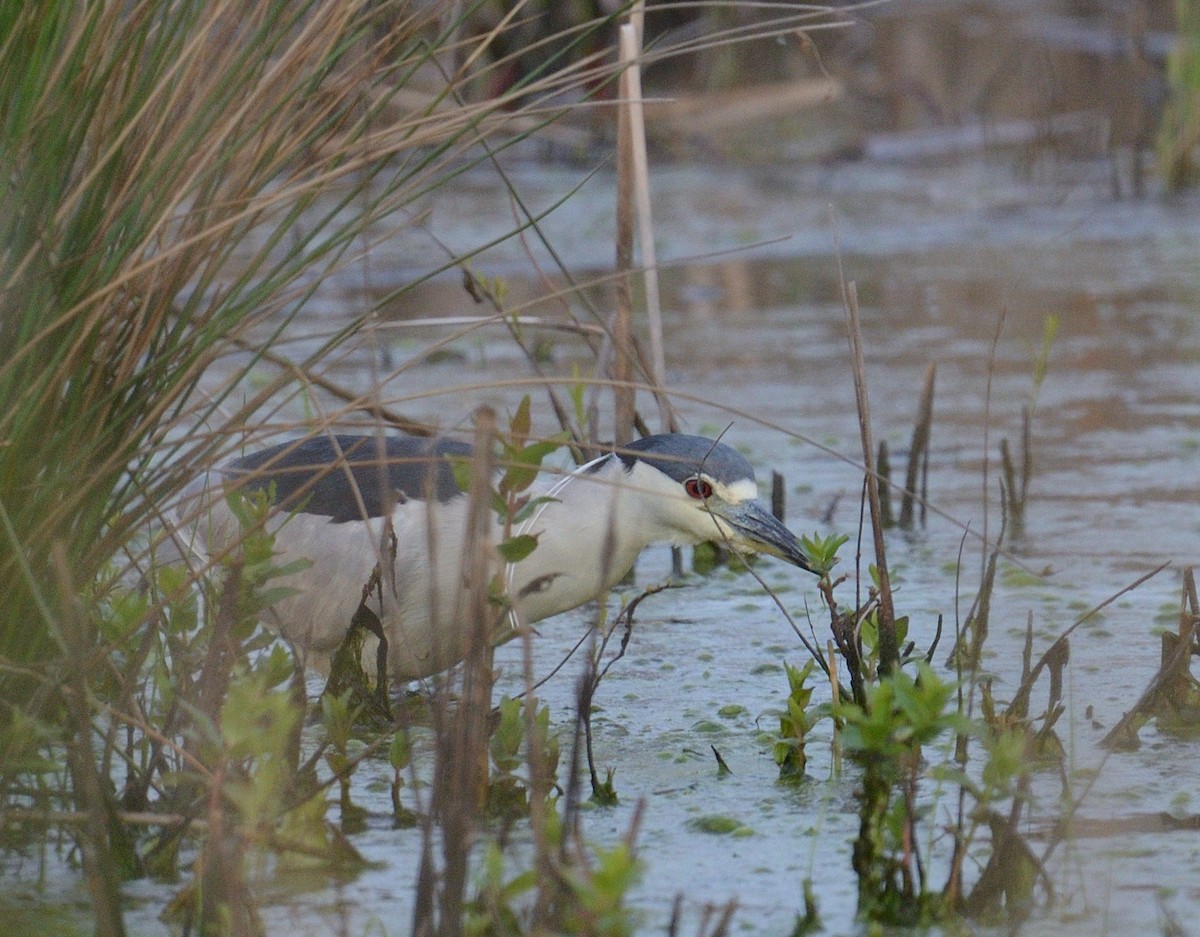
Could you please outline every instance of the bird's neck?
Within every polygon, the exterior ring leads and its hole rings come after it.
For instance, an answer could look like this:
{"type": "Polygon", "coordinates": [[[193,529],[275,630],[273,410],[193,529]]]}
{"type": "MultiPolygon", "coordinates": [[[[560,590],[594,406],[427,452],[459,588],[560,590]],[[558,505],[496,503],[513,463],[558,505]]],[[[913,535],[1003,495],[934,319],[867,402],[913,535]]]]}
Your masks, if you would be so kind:
{"type": "Polygon", "coordinates": [[[610,458],[561,478],[541,494],[550,498],[515,532],[535,534],[539,544],[527,558],[509,568],[509,594],[521,620],[530,623],[585,603],[612,587],[628,573],[641,550],[656,539],[653,520],[656,497],[638,471],[638,462],[630,472],[618,458],[610,458]]]}

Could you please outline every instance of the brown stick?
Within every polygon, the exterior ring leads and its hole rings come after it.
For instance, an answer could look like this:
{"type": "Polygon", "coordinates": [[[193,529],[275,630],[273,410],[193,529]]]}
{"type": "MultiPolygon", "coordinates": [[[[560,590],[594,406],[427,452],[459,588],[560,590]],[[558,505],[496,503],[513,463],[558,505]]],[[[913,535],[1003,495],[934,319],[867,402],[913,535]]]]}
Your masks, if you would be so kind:
{"type": "Polygon", "coordinates": [[[452,611],[469,623],[463,664],[440,686],[433,719],[437,738],[431,815],[437,817],[441,826],[442,861],[440,890],[433,855],[433,827],[428,820],[424,833],[412,932],[421,937],[459,937],[462,931],[471,846],[478,825],[487,783],[487,751],[491,714],[493,618],[488,598],[491,567],[489,532],[491,521],[491,480],[494,468],[495,412],[482,406],[475,413],[475,443],[471,482],[468,492],[466,539],[462,556],[461,576],[466,585],[466,599],[452,611]]]}
{"type": "Polygon", "coordinates": [[[871,470],[874,449],[870,425],[870,411],[865,378],[865,367],[856,286],[843,280],[843,300],[849,323],[848,335],[851,355],[864,465],[866,469],[866,485],[870,510],[879,589],[879,610],[878,619],[880,672],[886,674],[899,665],[899,649],[895,631],[894,610],[887,564],[882,513],[877,475],[871,470]]]}
{"type": "Polygon", "coordinates": [[[468,523],[462,559],[464,580],[468,586],[468,607],[461,610],[470,623],[466,654],[461,671],[461,691],[450,722],[450,739],[439,740],[439,753],[450,756],[442,767],[447,775],[435,794],[442,802],[440,813],[443,825],[444,872],[439,933],[453,937],[461,932],[471,842],[486,795],[487,761],[492,681],[492,634],[488,592],[491,566],[488,545],[491,511],[492,450],[496,426],[495,413],[489,408],[480,406],[475,415],[475,455],[468,497],[468,523]]]}
{"type": "Polygon", "coordinates": [[[913,524],[913,516],[919,475],[929,444],[931,428],[936,367],[935,363],[930,363],[927,367],[908,459],[905,482],[905,489],[902,496],[899,524],[903,528],[911,528],[913,524]]]}
{"type": "Polygon", "coordinates": [[[654,243],[648,172],[648,161],[639,59],[641,50],[640,13],[635,10],[630,22],[620,28],[619,45],[621,61],[627,65],[622,75],[622,109],[627,111],[627,125],[630,137],[630,156],[642,262],[651,363],[650,375],[659,412],[659,432],[674,432],[677,426],[665,388],[666,370],[657,263],[654,243]]]}
{"type": "MultiPolygon", "coordinates": [[[[617,150],[616,235],[616,308],[614,312],[612,376],[614,383],[615,422],[613,439],[618,448],[631,442],[635,405],[634,389],[630,381],[633,370],[632,288],[634,221],[633,223],[634,175],[632,136],[628,107],[624,104],[618,108],[617,150]]],[[[630,90],[627,74],[630,63],[622,61],[623,70],[619,85],[621,98],[627,101],[630,90]]]]}

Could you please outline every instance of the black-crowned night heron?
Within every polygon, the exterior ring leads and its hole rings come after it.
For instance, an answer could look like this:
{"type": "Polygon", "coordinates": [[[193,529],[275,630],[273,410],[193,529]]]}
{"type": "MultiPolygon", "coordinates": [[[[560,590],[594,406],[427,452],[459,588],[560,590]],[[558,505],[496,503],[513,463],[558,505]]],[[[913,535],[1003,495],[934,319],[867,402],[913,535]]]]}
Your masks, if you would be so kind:
{"type": "MultiPolygon", "coordinates": [[[[386,634],[389,669],[396,680],[411,680],[440,672],[464,658],[467,629],[462,565],[468,500],[456,482],[451,460],[471,458],[471,446],[447,439],[337,435],[280,444],[239,458],[205,477],[181,508],[204,553],[218,554],[241,536],[237,519],[219,489],[268,492],[275,515],[269,520],[281,566],[301,558],[311,565],[271,583],[295,590],[273,604],[269,620],[317,665],[340,644],[364,596],[386,634]],[[374,589],[364,588],[378,565],[374,589]]],[[[720,442],[694,435],[666,434],[647,437],[540,485],[531,515],[516,524],[512,533],[537,535],[537,546],[528,556],[505,566],[503,579],[512,608],[508,622],[532,623],[596,599],[625,576],[644,547],[657,542],[687,544],[722,539],[739,551],[768,553],[804,569],[813,571],[796,537],[759,503],[754,471],[742,455],[720,442]]]]}

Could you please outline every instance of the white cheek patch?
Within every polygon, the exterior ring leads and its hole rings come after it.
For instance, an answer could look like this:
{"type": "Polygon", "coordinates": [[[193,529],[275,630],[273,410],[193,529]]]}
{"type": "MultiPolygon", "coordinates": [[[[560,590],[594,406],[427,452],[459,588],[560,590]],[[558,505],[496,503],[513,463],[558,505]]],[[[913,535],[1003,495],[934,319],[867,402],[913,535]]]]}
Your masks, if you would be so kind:
{"type": "Polygon", "coordinates": [[[732,504],[737,504],[757,499],[758,492],[756,483],[750,479],[740,479],[729,484],[723,484],[704,476],[712,485],[715,494],[727,503],[732,504]]]}

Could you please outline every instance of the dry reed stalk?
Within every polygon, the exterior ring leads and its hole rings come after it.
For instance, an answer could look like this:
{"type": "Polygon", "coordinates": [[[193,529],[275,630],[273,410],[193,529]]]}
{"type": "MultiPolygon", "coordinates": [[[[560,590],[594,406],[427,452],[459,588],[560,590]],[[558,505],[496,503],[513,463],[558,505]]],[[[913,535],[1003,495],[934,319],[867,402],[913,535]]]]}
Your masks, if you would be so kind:
{"type": "Polygon", "coordinates": [[[842,279],[844,309],[847,313],[848,333],[865,474],[865,483],[870,514],[879,591],[879,607],[878,622],[880,671],[886,674],[899,665],[899,648],[895,630],[894,610],[888,570],[878,478],[871,468],[874,448],[870,426],[870,410],[867,392],[864,357],[856,285],[842,279]]]}
{"type": "MultiPolygon", "coordinates": [[[[635,390],[632,382],[634,354],[632,285],[634,233],[634,200],[633,143],[629,108],[618,106],[617,144],[616,225],[616,307],[613,314],[611,375],[613,383],[615,409],[613,441],[618,447],[627,445],[632,439],[635,408],[635,390]]],[[[629,92],[628,70],[632,64],[621,59],[623,70],[619,84],[621,100],[627,100],[629,92]]]]}
{"type": "Polygon", "coordinates": [[[555,808],[548,799],[552,783],[545,757],[548,740],[537,719],[538,702],[536,696],[537,683],[533,668],[533,628],[526,626],[521,629],[523,678],[525,686],[523,706],[527,744],[527,766],[529,774],[529,821],[533,844],[535,874],[540,884],[532,912],[533,921],[546,921],[550,915],[557,891],[556,885],[555,852],[547,827],[548,812],[555,808]]]}
{"type": "Polygon", "coordinates": [[[881,516],[882,523],[885,528],[890,528],[894,523],[892,504],[892,491],[890,455],[886,439],[881,439],[878,445],[875,470],[879,482],[880,492],[881,516]]]}
{"type": "Polygon", "coordinates": [[[235,347],[254,352],[263,360],[278,367],[296,380],[301,386],[318,388],[331,396],[344,402],[347,409],[340,412],[360,411],[372,418],[372,425],[378,426],[380,422],[407,434],[422,436],[431,436],[435,434],[434,428],[422,422],[409,418],[372,397],[351,389],[323,375],[315,373],[310,366],[290,360],[268,348],[259,347],[239,338],[232,341],[235,347]]]}
{"type": "Polygon", "coordinates": [[[413,930],[414,934],[454,937],[462,933],[464,904],[469,875],[469,861],[487,792],[492,680],[492,666],[495,616],[488,591],[494,567],[489,535],[492,523],[491,486],[495,465],[493,449],[496,436],[496,416],[490,408],[480,407],[475,413],[474,455],[468,493],[467,525],[461,572],[467,587],[466,606],[457,611],[470,622],[464,661],[440,682],[434,706],[436,752],[431,813],[436,816],[441,833],[441,871],[433,869],[432,825],[426,824],[413,930]]]}
{"type": "Polygon", "coordinates": [[[921,515],[922,525],[925,520],[926,482],[928,471],[928,458],[932,418],[936,365],[930,362],[926,371],[909,453],[899,523],[903,529],[913,527],[914,504],[918,497],[922,506],[921,515]],[[917,489],[919,475],[922,480],[919,495],[917,489]]]}
{"type": "Polygon", "coordinates": [[[543,388],[561,428],[576,442],[572,448],[578,464],[582,461],[578,439],[567,406],[562,400],[554,383],[545,372],[534,351],[526,342],[516,316],[508,314],[494,289],[480,280],[464,264],[463,269],[464,284],[476,302],[488,302],[495,309],[513,341],[522,352],[530,368],[543,382],[543,388]]]}
{"type": "Polygon", "coordinates": [[[1032,449],[1031,426],[1032,418],[1030,405],[1024,405],[1022,409],[1020,471],[1018,475],[1007,437],[1002,438],[1000,442],[1001,466],[1004,486],[1011,523],[1016,536],[1023,533],[1029,485],[1032,475],[1032,449]]]}
{"type": "MultiPolygon", "coordinates": [[[[675,432],[678,427],[666,388],[666,369],[661,304],[650,194],[644,107],[639,60],[642,52],[644,0],[637,0],[630,14],[630,21],[619,28],[619,59],[624,67],[620,81],[620,106],[622,118],[619,131],[629,150],[637,221],[650,348],[650,368],[648,374],[658,410],[660,432],[675,432]]],[[[683,573],[682,550],[672,545],[672,566],[674,576],[681,577],[683,573]]]]}
{"type": "MultiPolygon", "coordinates": [[[[997,318],[996,325],[989,348],[985,392],[983,433],[982,494],[983,521],[981,535],[981,578],[986,574],[989,550],[991,549],[989,519],[990,493],[989,489],[991,412],[992,386],[995,373],[997,348],[1006,319],[1007,310],[1002,308],[997,318]]],[[[997,539],[996,546],[998,550],[1003,537],[997,539]]],[[[1002,516],[1002,524],[1007,523],[1007,518],[1002,516]]]]}
{"type": "Polygon", "coordinates": [[[641,255],[651,362],[650,377],[659,412],[659,430],[664,433],[674,431],[677,427],[665,387],[666,371],[661,304],[650,195],[647,144],[639,58],[641,51],[640,2],[631,16],[635,20],[620,27],[620,60],[626,66],[621,77],[622,84],[621,107],[627,111],[625,126],[630,136],[634,194],[641,255]]]}

